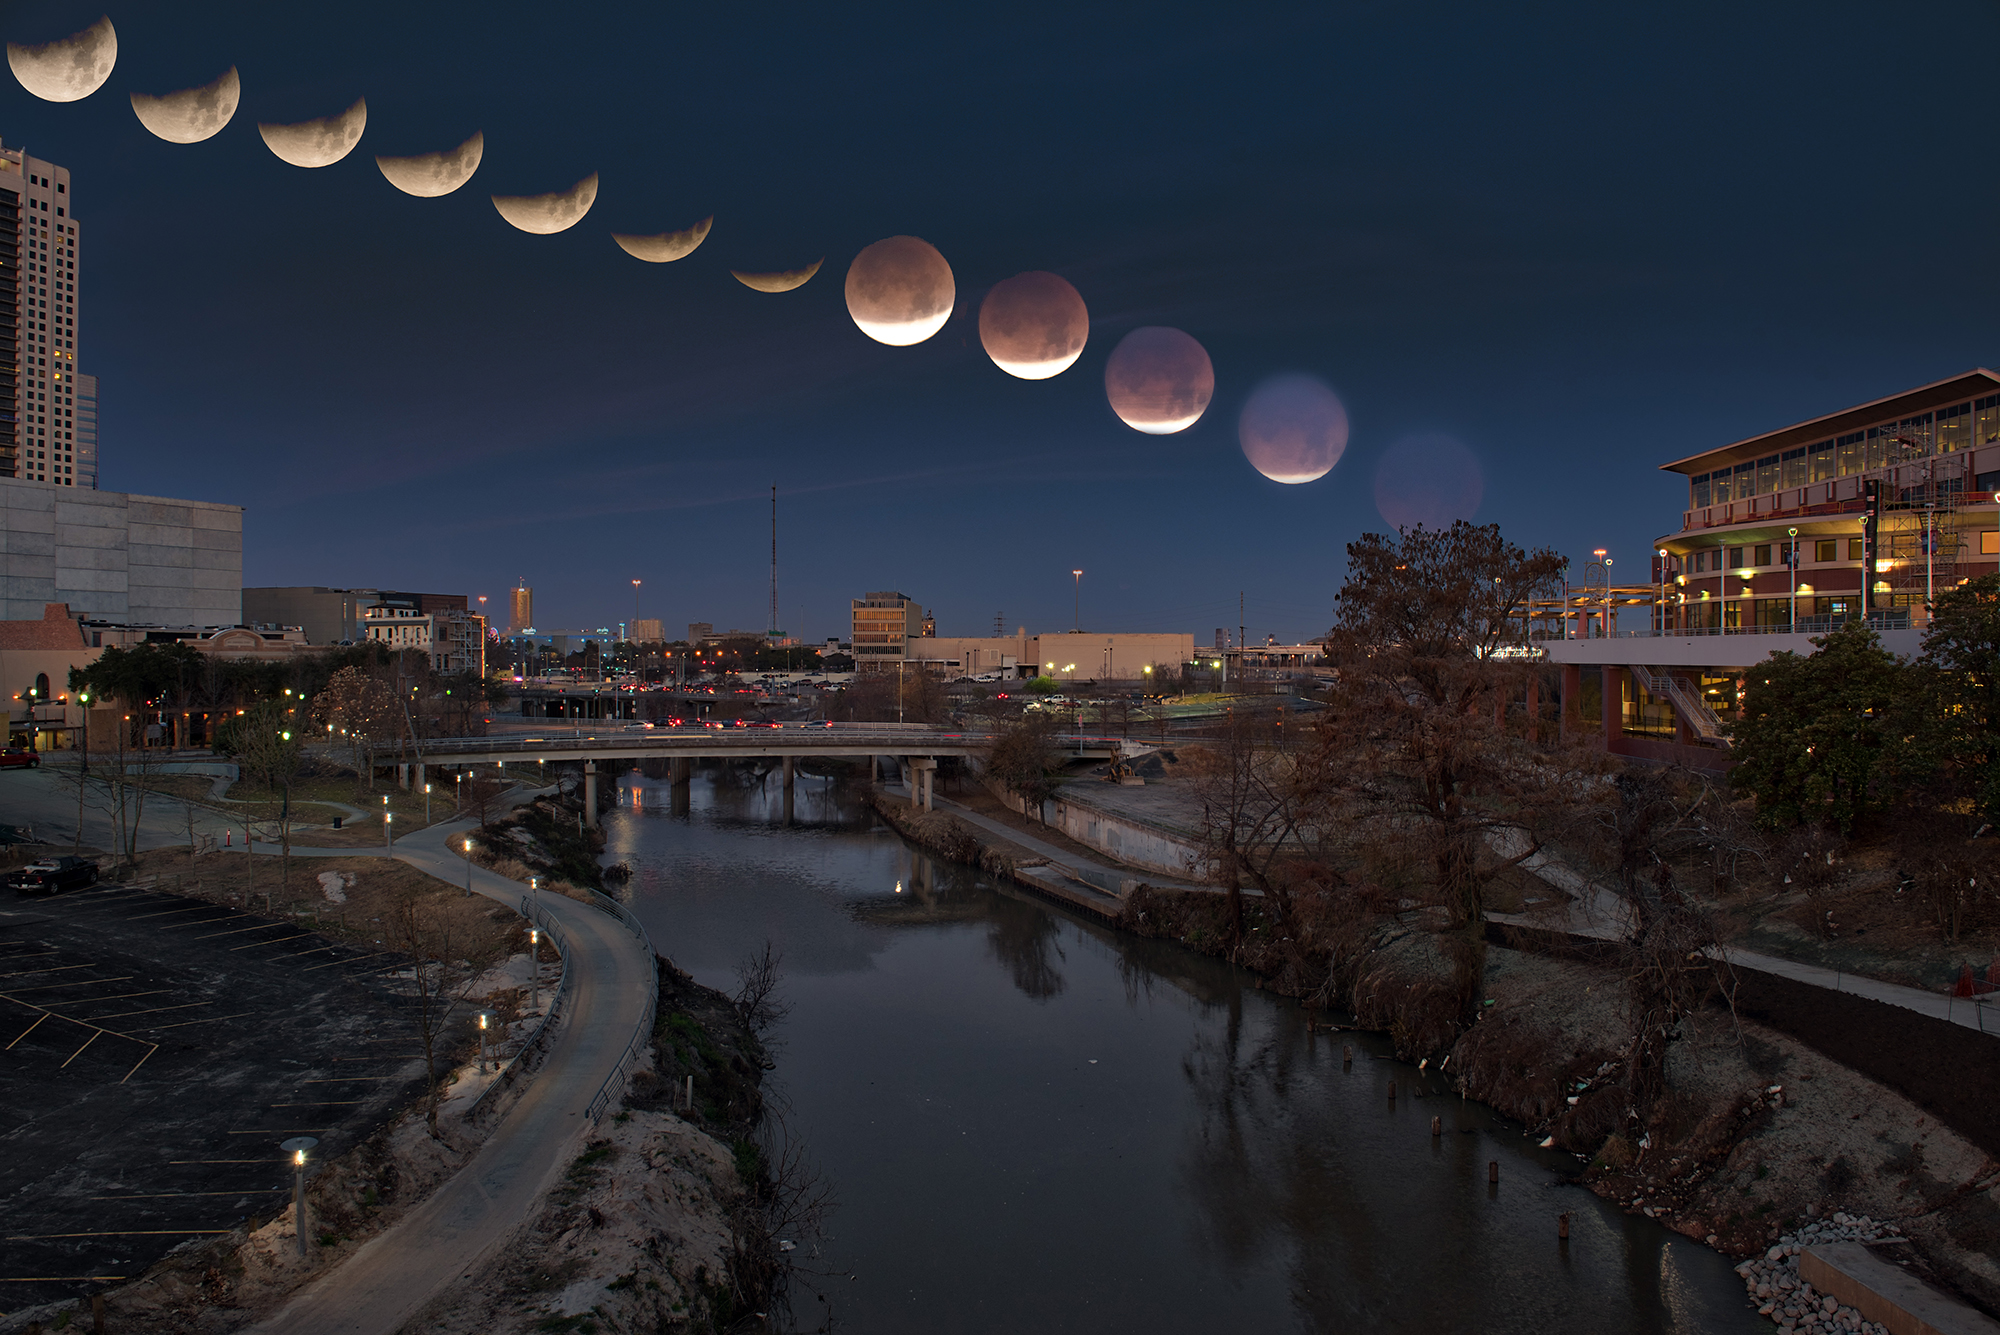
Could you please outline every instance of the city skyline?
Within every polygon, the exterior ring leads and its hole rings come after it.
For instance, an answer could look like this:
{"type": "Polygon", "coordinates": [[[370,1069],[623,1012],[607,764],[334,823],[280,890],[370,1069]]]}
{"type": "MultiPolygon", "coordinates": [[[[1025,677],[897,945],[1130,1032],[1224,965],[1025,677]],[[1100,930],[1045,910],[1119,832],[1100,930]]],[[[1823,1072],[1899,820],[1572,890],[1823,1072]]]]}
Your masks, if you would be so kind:
{"type": "MultiPolygon", "coordinates": [[[[1972,5],[1884,21],[1860,7],[1789,17],[1708,13],[1609,17],[1582,9],[1438,25],[1372,10],[1232,18],[1164,9],[1143,33],[1087,16],[1052,44],[1024,25],[969,19],[923,34],[801,16],[751,64],[726,58],[761,33],[743,18],[631,19],[617,50],[567,50],[536,23],[358,9],[332,19],[219,5],[121,16],[119,70],[99,97],[51,105],[9,85],[5,137],[73,170],[92,229],[92,346],[120,443],[102,487],[244,504],[246,584],[447,587],[498,599],[524,574],[550,624],[597,626],[644,618],[754,625],[768,619],[767,488],[781,491],[781,621],[802,639],[838,633],[851,597],[901,587],[938,612],[941,634],[1070,623],[1071,569],[1083,567],[1082,622],[1109,630],[1234,626],[1241,591],[1252,640],[1324,631],[1348,540],[1385,525],[1375,486],[1383,459],[1442,437],[1482,472],[1476,520],[1579,559],[1606,546],[1634,565],[1676,522],[1683,491],[1657,464],[1995,360],[1982,319],[1985,180],[1956,166],[1979,144],[1977,83],[1933,78],[1938,52],[1994,35],[2000,19],[1972,5]],[[905,232],[931,241],[954,266],[959,299],[941,333],[915,349],[870,345],[842,309],[839,278],[861,247],[905,232]],[[1191,431],[1152,438],[1125,429],[1104,404],[1104,361],[1125,332],[1152,323],[1187,329],[1214,357],[1215,401],[1191,431]],[[1346,454],[1324,479],[1290,488],[1257,476],[1237,448],[1236,418],[1260,384],[1296,371],[1331,384],[1353,423],[1346,454]],[[1081,360],[1052,381],[1012,382],[979,349],[978,301],[996,282],[1044,268],[1074,283],[1093,319],[1081,360]],[[125,95],[198,85],[231,63],[243,69],[243,111],[211,142],[174,146],[146,134],[125,95]],[[329,114],[364,94],[371,120],[357,152],[306,172],[272,159],[254,123],[329,114]],[[372,157],[447,148],[477,129],[487,156],[471,186],[443,200],[411,200],[382,181],[372,157]],[[558,189],[595,170],[603,186],[583,225],[546,238],[507,228],[486,194],[558,189]],[[1897,213],[1837,206],[1873,179],[1950,180],[1963,205],[1897,213]],[[667,266],[636,263],[607,234],[678,227],[716,216],[701,250],[667,266]],[[728,268],[780,269],[825,254],[824,271],[793,293],[748,292],[728,268]],[[1924,83],[1925,98],[1835,98],[1825,91],[1898,74],[1924,83]],[[588,95],[523,96],[529,75],[588,95]]],[[[16,12],[10,37],[37,42],[78,30],[97,12],[51,4],[16,12]]]]}

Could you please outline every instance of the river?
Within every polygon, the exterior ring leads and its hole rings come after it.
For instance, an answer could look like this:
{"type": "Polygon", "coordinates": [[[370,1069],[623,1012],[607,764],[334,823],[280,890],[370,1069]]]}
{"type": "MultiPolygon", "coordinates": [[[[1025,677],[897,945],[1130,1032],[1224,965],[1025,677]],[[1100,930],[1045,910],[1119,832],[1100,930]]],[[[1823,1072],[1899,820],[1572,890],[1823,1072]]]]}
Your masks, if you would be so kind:
{"type": "Polygon", "coordinates": [[[684,813],[671,812],[668,784],[627,773],[606,824],[609,856],[634,866],[630,899],[661,951],[704,983],[733,991],[736,963],[771,940],[782,953],[788,1016],[777,1029],[768,1088],[839,1198],[822,1239],[802,1249],[794,1307],[801,1329],[820,1324],[824,1293],[842,1329],[868,1333],[1276,1331],[1764,1332],[1726,1258],[1562,1181],[1581,1165],[1401,1062],[1372,1034],[1308,1034],[1298,1005],[1257,989],[1252,976],[1176,946],[1127,937],[914,849],[822,780],[801,776],[788,825],[774,774],[763,788],[701,769],[684,813]],[[1573,1211],[1570,1240],[1557,1242],[1556,1215],[1573,1211]]]}

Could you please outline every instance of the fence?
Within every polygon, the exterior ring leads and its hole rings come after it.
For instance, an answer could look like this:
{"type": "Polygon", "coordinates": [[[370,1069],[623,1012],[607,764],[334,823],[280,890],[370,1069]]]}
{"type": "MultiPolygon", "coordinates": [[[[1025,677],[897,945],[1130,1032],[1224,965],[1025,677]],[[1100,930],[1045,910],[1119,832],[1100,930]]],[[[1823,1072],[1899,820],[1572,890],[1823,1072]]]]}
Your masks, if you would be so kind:
{"type": "Polygon", "coordinates": [[[625,1078],[651,1038],[656,1011],[658,990],[658,956],[643,924],[625,906],[608,896],[593,890],[591,903],[598,908],[614,917],[644,945],[649,965],[649,981],[643,1015],[624,1051],[585,1111],[593,1126],[598,1124],[616,1095],[622,1091],[625,1078]]]}
{"type": "Polygon", "coordinates": [[[535,926],[541,929],[558,951],[562,972],[542,1019],[503,1072],[479,1096],[465,1114],[467,1123],[474,1123],[497,1108],[500,1093],[517,1082],[520,1073],[530,1070],[555,1033],[557,1021],[568,993],[570,975],[568,942],[557,921],[528,896],[523,896],[519,911],[535,926]]]}

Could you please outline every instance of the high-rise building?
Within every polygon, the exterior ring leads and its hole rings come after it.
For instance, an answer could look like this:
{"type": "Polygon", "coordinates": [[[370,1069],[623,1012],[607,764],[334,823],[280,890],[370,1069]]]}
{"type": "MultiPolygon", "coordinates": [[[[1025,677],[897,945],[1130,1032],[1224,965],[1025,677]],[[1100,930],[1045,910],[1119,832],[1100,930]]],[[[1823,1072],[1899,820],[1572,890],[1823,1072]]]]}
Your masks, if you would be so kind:
{"type": "Polygon", "coordinates": [[[46,482],[53,485],[95,487],[97,478],[96,385],[93,378],[86,395],[78,374],[77,325],[80,228],[72,211],[69,170],[0,144],[0,476],[46,482]],[[88,427],[80,441],[78,418],[88,408],[88,427]]]}
{"type": "Polygon", "coordinates": [[[509,635],[517,635],[529,632],[533,626],[532,603],[532,591],[523,581],[510,591],[510,606],[509,635]]]}
{"type": "Polygon", "coordinates": [[[909,642],[923,637],[925,621],[924,609],[906,595],[895,591],[868,592],[862,600],[851,600],[851,651],[859,670],[899,665],[907,657],[906,648],[909,642]]]}
{"type": "Polygon", "coordinates": [[[662,619],[635,618],[631,624],[631,642],[646,644],[664,642],[664,629],[662,619]]]}

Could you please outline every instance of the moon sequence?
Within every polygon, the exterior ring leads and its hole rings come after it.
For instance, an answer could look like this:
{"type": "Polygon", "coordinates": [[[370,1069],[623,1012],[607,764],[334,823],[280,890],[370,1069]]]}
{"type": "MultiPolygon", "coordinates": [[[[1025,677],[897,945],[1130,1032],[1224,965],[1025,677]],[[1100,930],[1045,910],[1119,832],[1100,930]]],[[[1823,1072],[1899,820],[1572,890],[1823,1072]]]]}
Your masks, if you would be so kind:
{"type": "Polygon", "coordinates": [[[1129,427],[1148,434],[1172,434],[1191,428],[1202,416],[1213,396],[1215,381],[1212,362],[1201,344],[1185,332],[1171,327],[1147,326],[1132,330],[1119,343],[1107,361],[1105,371],[1106,396],[1115,414],[1129,427]]]}
{"type": "Polygon", "coordinates": [[[1335,468],[1348,443],[1350,425],[1345,407],[1331,388],[1314,376],[1286,373],[1266,379],[1253,392],[1240,414],[1238,428],[1242,452],[1259,473],[1275,482],[1296,486],[1318,480],[1335,468]]]}

